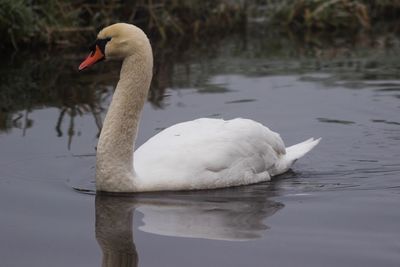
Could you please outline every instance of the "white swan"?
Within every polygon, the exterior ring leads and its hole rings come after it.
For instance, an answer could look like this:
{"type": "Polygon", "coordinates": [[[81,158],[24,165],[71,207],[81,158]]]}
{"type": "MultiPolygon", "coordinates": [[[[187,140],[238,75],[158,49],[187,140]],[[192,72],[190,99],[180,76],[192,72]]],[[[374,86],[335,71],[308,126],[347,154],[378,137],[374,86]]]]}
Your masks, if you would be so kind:
{"type": "Polygon", "coordinates": [[[123,59],[119,80],[102,129],[97,148],[96,169],[96,187],[97,191],[120,192],[134,192],[176,190],[210,189],[250,184],[270,180],[272,176],[283,173],[288,170],[295,161],[303,156],[319,143],[320,139],[311,139],[285,149],[284,143],[278,134],[257,122],[247,119],[224,120],[203,118],[174,125],[157,134],[140,147],[133,153],[141,112],[146,99],[152,77],[153,59],[151,46],[145,33],[134,25],[118,23],[101,30],[89,56],[79,66],[80,71],[105,58],[123,59]]]}

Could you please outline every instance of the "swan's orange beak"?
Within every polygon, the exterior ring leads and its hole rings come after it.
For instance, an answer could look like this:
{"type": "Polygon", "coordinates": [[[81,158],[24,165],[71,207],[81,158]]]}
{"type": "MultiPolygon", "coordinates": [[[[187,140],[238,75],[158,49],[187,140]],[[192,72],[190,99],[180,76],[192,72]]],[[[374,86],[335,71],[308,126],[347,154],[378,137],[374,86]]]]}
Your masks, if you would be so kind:
{"type": "Polygon", "coordinates": [[[95,50],[91,52],[85,60],[81,63],[79,67],[79,71],[80,71],[91,66],[92,65],[100,61],[105,59],[105,56],[97,44],[95,47],[95,50]]]}

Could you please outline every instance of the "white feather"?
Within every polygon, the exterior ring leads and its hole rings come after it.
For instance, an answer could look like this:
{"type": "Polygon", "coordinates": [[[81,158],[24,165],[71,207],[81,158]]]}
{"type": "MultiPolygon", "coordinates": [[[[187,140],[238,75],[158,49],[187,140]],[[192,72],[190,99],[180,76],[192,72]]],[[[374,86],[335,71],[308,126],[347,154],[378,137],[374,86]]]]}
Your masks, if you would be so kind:
{"type": "Polygon", "coordinates": [[[309,151],[305,147],[302,153],[286,155],[284,143],[278,134],[259,123],[251,120],[238,118],[233,120],[211,119],[203,118],[174,125],[166,129],[150,139],[135,152],[134,159],[134,168],[136,172],[135,186],[140,191],[175,190],[208,189],[249,184],[270,180],[272,175],[277,175],[288,170],[295,160],[309,151]]]}

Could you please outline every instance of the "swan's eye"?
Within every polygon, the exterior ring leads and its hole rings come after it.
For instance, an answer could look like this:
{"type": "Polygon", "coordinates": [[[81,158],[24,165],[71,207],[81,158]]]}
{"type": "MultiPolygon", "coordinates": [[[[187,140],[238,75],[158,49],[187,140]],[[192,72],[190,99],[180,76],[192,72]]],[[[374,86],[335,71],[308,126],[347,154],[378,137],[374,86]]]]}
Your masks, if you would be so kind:
{"type": "Polygon", "coordinates": [[[89,47],[90,52],[91,50],[91,55],[93,55],[94,54],[96,50],[96,46],[99,46],[100,49],[103,54],[104,54],[105,50],[105,47],[108,42],[112,39],[111,37],[107,37],[107,38],[96,39],[89,47]]]}
{"type": "Polygon", "coordinates": [[[111,37],[106,37],[108,38],[97,39],[95,43],[95,45],[97,45],[100,49],[103,54],[105,54],[105,47],[107,43],[111,40],[111,37]]]}

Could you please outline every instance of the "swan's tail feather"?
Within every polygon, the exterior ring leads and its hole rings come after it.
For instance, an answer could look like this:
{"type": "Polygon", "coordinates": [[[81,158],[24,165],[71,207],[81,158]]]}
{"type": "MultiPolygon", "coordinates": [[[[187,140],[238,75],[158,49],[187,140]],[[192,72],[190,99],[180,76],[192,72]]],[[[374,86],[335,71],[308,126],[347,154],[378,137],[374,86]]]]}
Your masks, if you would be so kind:
{"type": "Polygon", "coordinates": [[[286,153],[279,162],[275,166],[274,170],[272,171],[271,175],[277,175],[286,172],[295,162],[306,154],[314,148],[321,140],[321,138],[316,139],[312,138],[311,138],[307,140],[292,146],[286,148],[286,153]]]}
{"type": "Polygon", "coordinates": [[[302,157],[310,151],[320,142],[321,138],[316,139],[312,138],[310,138],[310,139],[292,146],[286,148],[286,154],[285,156],[287,161],[292,161],[292,164],[298,159],[302,157]]]}

